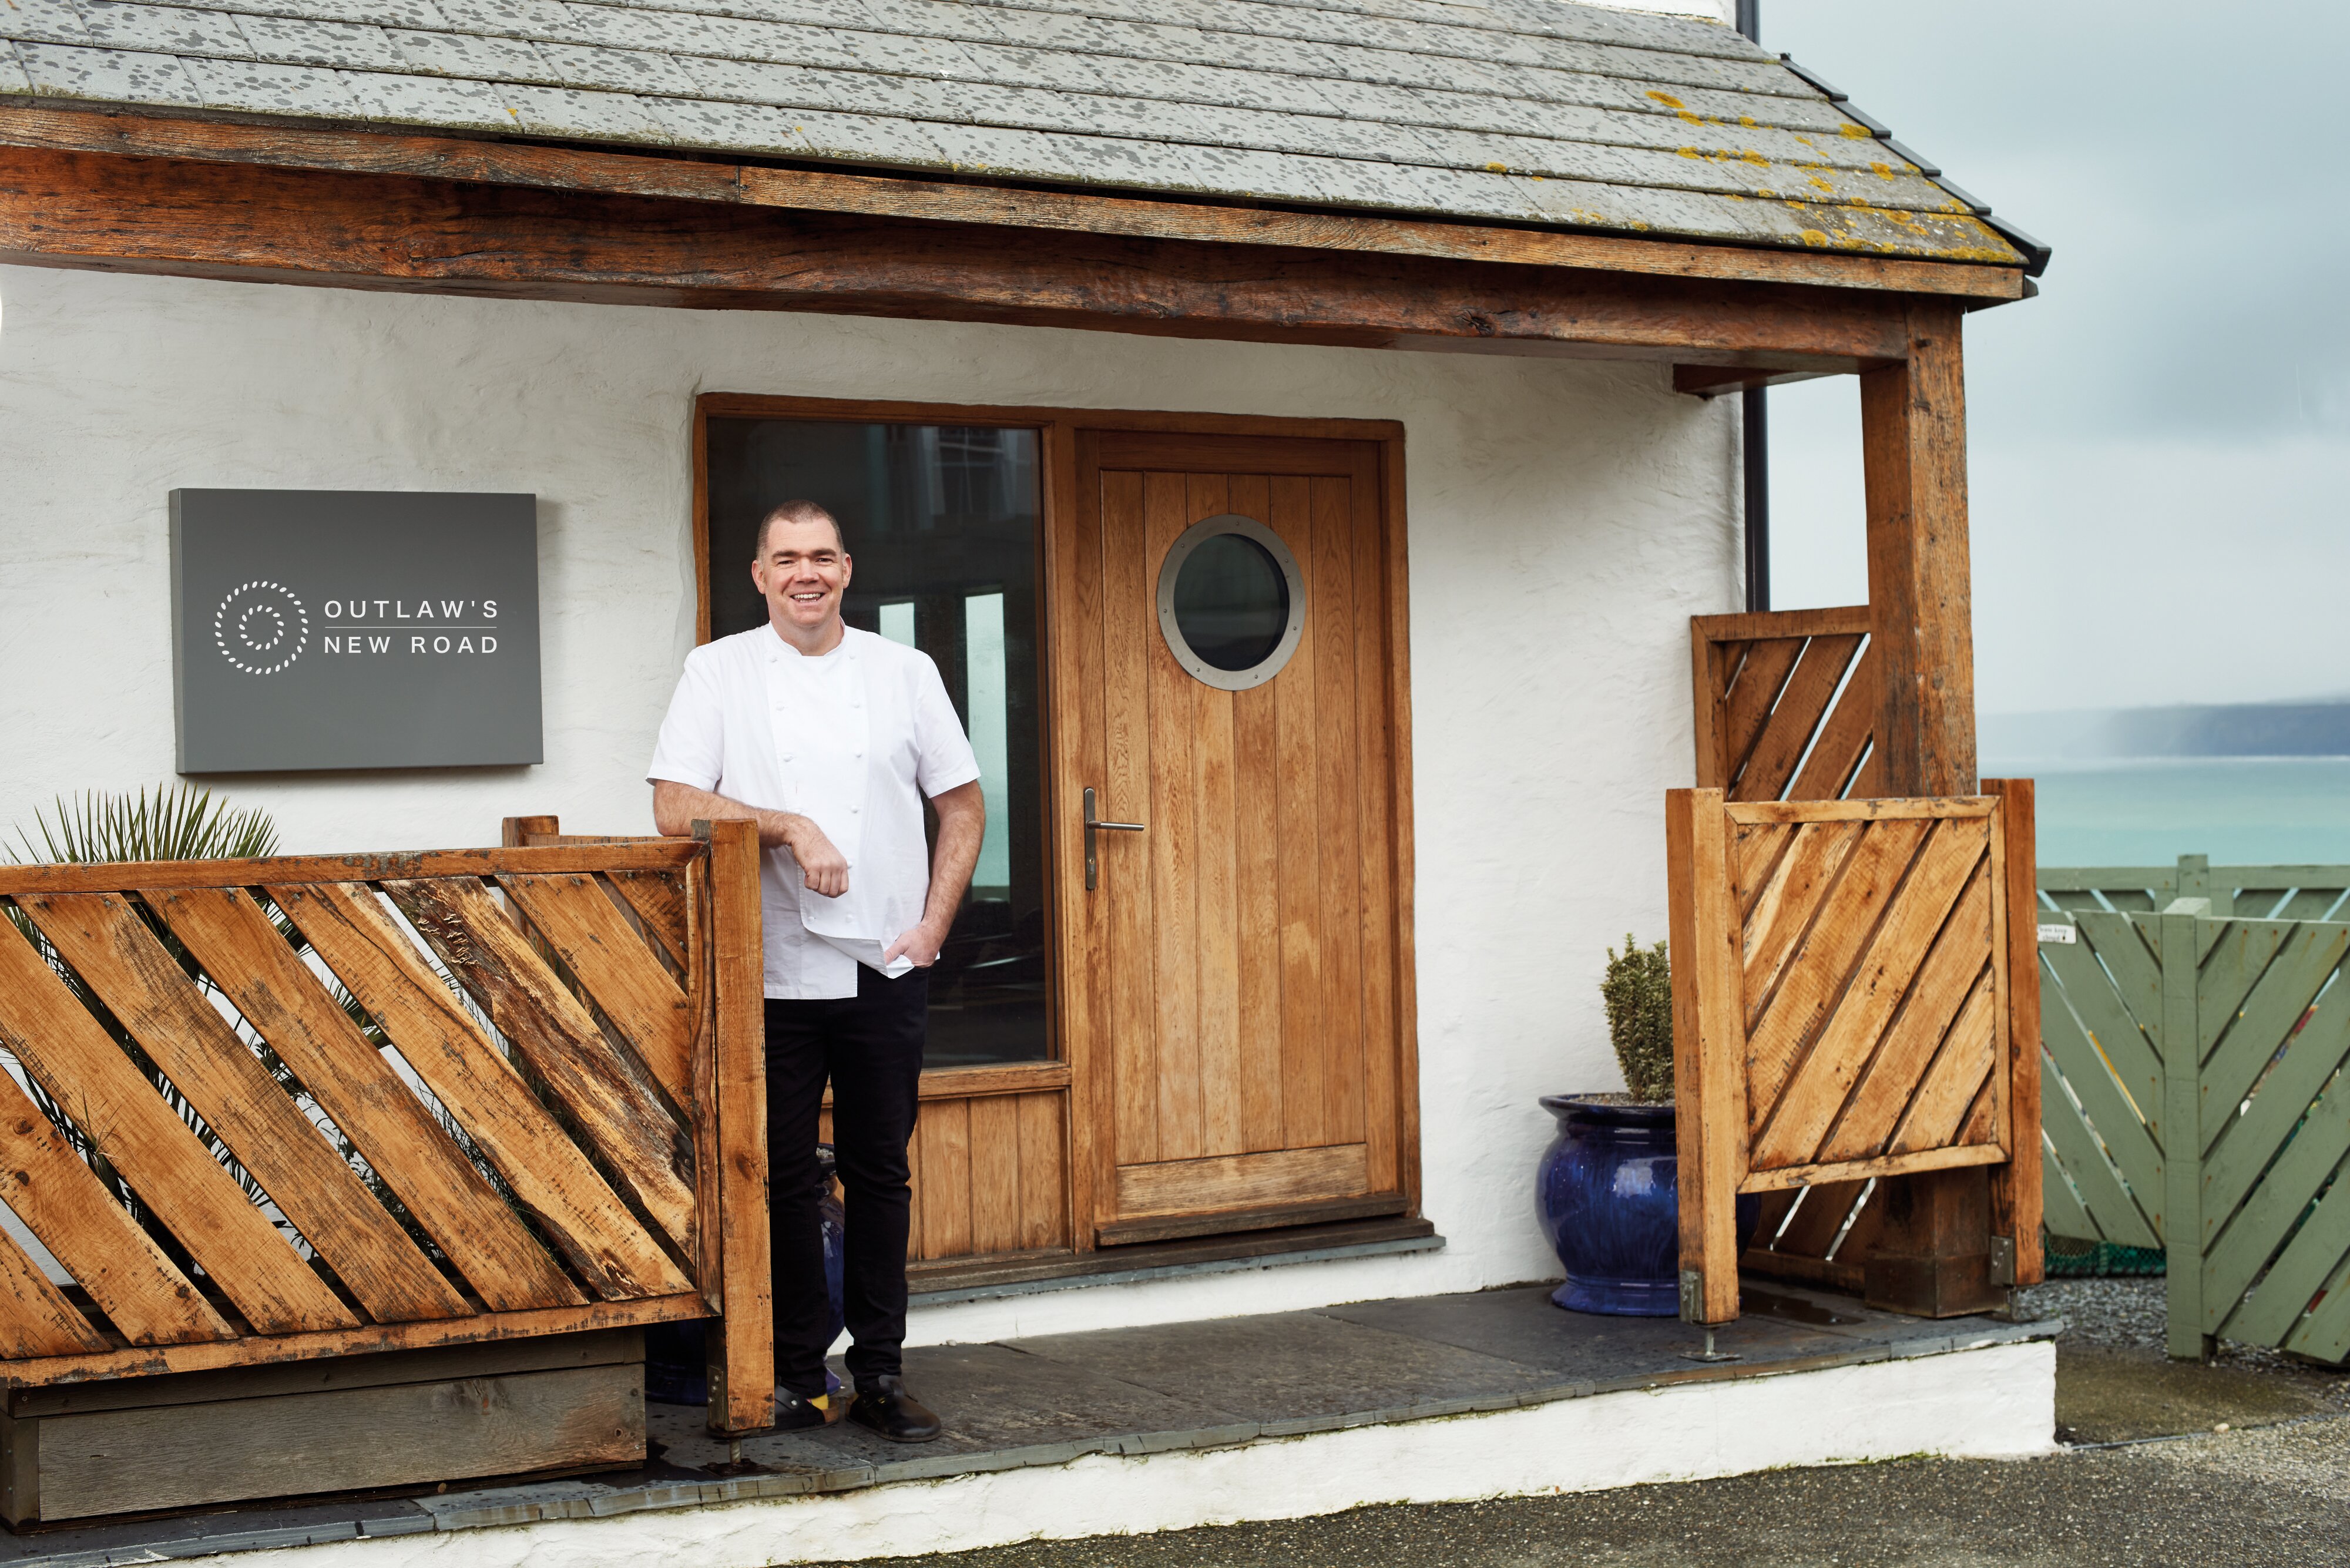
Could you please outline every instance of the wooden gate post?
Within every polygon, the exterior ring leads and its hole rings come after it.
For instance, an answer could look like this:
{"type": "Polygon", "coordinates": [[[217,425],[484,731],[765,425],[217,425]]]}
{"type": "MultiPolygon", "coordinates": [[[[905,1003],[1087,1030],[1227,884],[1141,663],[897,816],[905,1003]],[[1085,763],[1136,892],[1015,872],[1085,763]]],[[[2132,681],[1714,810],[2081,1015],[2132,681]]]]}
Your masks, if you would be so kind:
{"type": "Polygon", "coordinates": [[[1734,1206],[1745,1161],[1748,1129],[1742,1021],[1741,924],[1731,878],[1722,791],[1707,788],[1667,792],[1667,836],[1679,1170],[1679,1316],[1689,1323],[1712,1324],[1731,1321],[1740,1312],[1734,1206]]]}
{"type": "Polygon", "coordinates": [[[694,835],[709,843],[715,1030],[715,1085],[722,1243],[723,1315],[717,1333],[709,1335],[709,1427],[718,1434],[739,1434],[770,1428],[775,1383],[764,1063],[764,972],[760,885],[760,849],[755,824],[746,819],[694,823],[694,835]]]}
{"type": "Polygon", "coordinates": [[[2172,1358],[2201,1360],[2210,1356],[2216,1341],[2203,1329],[2202,1159],[2199,1021],[2198,1004],[2199,961],[2197,914],[2210,910],[2208,898],[2175,898],[2156,919],[2162,945],[2160,1023],[2157,1043],[2163,1077],[2162,1143],[2165,1153],[2162,1233],[2166,1250],[2167,1350],[2172,1358]]]}
{"type": "Polygon", "coordinates": [[[1993,1283],[2010,1288],[2040,1283],[2043,1280],[2043,1215],[2041,979],[2038,947],[2035,787],[2032,779],[1982,781],[1983,792],[2001,796],[2008,914],[2006,934],[2009,993],[2009,1124],[2003,1134],[2010,1157],[2005,1164],[1991,1168],[1989,1221],[1996,1255],[1999,1241],[2007,1243],[2006,1259],[1993,1258],[1993,1283]]]}
{"type": "MultiPolygon", "coordinates": [[[[1907,355],[1901,362],[1865,372],[1859,377],[1873,650],[1879,684],[1874,771],[1877,788],[1889,796],[1971,795],[1977,788],[1961,313],[1954,305],[1921,301],[1908,309],[1907,355]]],[[[1903,1257],[1902,1285],[1881,1305],[1929,1314],[1970,1294],[1967,1282],[1990,1251],[1990,1209],[1975,1197],[1979,1174],[1933,1171],[1880,1184],[1879,1201],[1898,1184],[1953,1184],[1963,1190],[1889,1204],[1877,1250],[1903,1257]]]]}

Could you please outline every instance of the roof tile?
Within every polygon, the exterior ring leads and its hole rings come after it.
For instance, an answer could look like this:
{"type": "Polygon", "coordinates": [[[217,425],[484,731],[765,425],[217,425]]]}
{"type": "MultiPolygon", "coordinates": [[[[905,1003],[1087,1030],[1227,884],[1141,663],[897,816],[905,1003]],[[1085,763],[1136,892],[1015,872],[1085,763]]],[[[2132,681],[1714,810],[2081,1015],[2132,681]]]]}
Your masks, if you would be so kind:
{"type": "Polygon", "coordinates": [[[69,0],[7,0],[0,7],[0,36],[32,42],[82,44],[91,41],[91,36],[78,11],[69,0]]]}
{"type": "Polygon", "coordinates": [[[34,95],[520,134],[571,141],[665,145],[874,168],[952,169],[1071,185],[1975,260],[2017,260],[2013,252],[1883,140],[1750,41],[1711,23],[1547,0],[0,0],[0,97],[34,95]]]}
{"type": "Polygon", "coordinates": [[[276,63],[187,57],[182,62],[197,86],[205,108],[342,119],[358,119],[357,105],[334,71],[322,67],[276,63]]]}
{"type": "Polygon", "coordinates": [[[104,46],[162,53],[192,53],[243,57],[251,53],[234,18],[223,13],[161,5],[111,3],[108,0],[86,0],[80,10],[91,40],[104,46]]]}
{"type": "Polygon", "coordinates": [[[16,45],[33,94],[44,97],[192,107],[203,103],[202,94],[178,57],[109,49],[91,49],[28,42],[16,45]]]}

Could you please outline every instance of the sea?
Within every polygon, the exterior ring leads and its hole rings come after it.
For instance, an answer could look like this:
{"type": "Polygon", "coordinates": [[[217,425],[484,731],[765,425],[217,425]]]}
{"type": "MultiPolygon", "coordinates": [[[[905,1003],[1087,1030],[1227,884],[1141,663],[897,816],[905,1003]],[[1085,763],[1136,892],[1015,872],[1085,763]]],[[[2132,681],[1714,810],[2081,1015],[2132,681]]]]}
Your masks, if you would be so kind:
{"type": "Polygon", "coordinates": [[[2037,860],[2042,867],[2152,866],[2172,863],[2183,854],[2205,854],[2213,865],[2350,864],[2350,757],[2166,757],[2035,763],[2027,759],[1986,759],[1980,769],[1985,777],[2030,777],[2036,780],[2037,860]]]}

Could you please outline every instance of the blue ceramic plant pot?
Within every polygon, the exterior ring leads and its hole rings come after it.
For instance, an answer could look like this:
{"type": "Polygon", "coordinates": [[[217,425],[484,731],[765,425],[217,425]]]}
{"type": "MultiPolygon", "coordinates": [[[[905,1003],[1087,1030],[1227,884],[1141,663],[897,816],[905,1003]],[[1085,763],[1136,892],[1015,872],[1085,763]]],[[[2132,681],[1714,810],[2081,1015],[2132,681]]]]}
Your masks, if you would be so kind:
{"type": "MultiPolygon", "coordinates": [[[[1679,1250],[1675,1111],[1672,1106],[1613,1103],[1602,1098],[1555,1095],[1539,1102],[1555,1116],[1559,1129],[1538,1166],[1536,1202],[1541,1225],[1565,1271],[1566,1280],[1551,1299],[1569,1310],[1620,1315],[1675,1316],[1679,1310],[1679,1250]]],[[[1736,1221],[1742,1252],[1759,1219],[1759,1199],[1748,1195],[1737,1200],[1736,1221]]]]}

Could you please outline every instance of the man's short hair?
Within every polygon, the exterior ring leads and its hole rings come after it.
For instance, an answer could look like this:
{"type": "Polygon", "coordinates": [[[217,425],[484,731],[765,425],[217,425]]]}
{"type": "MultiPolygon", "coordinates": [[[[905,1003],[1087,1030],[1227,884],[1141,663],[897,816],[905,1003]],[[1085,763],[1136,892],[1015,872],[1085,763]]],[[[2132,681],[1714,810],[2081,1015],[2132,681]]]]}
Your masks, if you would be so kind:
{"type": "Polygon", "coordinates": [[[754,556],[754,561],[764,558],[770,526],[779,522],[796,524],[821,523],[832,526],[840,553],[847,555],[845,534],[837,519],[827,509],[812,500],[795,499],[783,502],[769,511],[762,519],[755,535],[754,556]]]}

